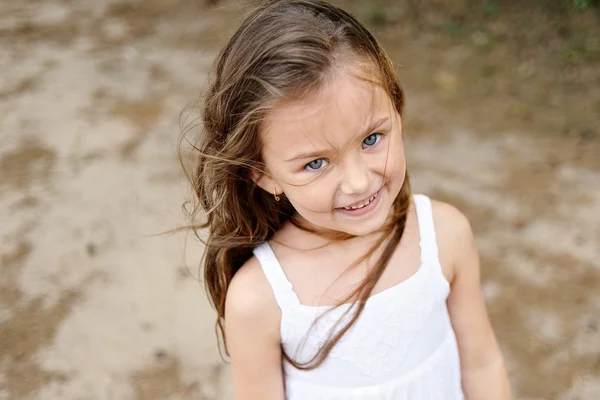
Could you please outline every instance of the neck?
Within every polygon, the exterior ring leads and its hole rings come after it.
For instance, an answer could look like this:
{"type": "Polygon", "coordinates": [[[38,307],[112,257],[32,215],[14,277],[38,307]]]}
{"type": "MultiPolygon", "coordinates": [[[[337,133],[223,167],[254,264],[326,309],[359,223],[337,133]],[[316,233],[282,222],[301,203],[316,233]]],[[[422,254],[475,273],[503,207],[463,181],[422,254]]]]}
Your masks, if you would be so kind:
{"type": "Polygon", "coordinates": [[[289,220],[289,229],[295,229],[302,239],[303,246],[306,250],[320,248],[334,244],[348,246],[352,246],[358,241],[366,240],[375,243],[381,236],[381,234],[386,232],[385,226],[378,230],[367,235],[360,236],[356,236],[342,231],[338,231],[322,227],[314,224],[307,220],[297,213],[289,220]]]}

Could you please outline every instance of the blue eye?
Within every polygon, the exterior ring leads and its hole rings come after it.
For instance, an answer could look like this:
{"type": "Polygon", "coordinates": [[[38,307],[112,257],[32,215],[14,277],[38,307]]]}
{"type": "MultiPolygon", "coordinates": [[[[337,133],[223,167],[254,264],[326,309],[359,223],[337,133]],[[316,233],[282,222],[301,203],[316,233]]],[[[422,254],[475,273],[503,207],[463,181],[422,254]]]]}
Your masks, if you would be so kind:
{"type": "Polygon", "coordinates": [[[367,147],[371,147],[378,143],[381,137],[381,134],[379,133],[373,133],[365,138],[363,141],[363,148],[367,147]]]}
{"type": "Polygon", "coordinates": [[[328,163],[325,159],[321,158],[314,160],[307,164],[306,163],[305,169],[309,170],[310,171],[315,171],[319,170],[328,164],[328,163]]]}

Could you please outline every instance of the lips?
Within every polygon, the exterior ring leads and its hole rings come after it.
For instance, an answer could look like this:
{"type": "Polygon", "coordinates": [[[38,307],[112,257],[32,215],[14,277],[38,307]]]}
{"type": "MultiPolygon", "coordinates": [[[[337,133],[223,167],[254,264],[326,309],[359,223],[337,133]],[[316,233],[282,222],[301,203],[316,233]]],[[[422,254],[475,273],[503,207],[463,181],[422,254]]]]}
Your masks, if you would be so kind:
{"type": "Polygon", "coordinates": [[[349,206],[339,207],[340,209],[344,209],[349,211],[354,210],[362,209],[368,205],[376,199],[379,193],[379,191],[378,191],[370,197],[366,199],[359,202],[353,204],[349,206]]]}

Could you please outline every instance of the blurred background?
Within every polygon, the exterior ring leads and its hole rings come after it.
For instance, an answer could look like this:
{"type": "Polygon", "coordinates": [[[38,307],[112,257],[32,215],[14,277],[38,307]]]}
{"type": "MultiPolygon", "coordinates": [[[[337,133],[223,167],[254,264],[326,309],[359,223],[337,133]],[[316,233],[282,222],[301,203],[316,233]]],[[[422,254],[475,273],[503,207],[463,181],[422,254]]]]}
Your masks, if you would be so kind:
{"type": "MultiPolygon", "coordinates": [[[[188,235],[152,236],[186,224],[180,205],[192,197],[177,159],[178,114],[197,95],[216,52],[240,23],[250,3],[227,0],[0,0],[0,399],[141,399],[231,399],[229,367],[219,358],[214,331],[214,316],[197,276],[202,247],[188,235]]],[[[432,0],[334,1],[354,13],[374,31],[396,63],[408,99],[405,118],[406,148],[414,190],[457,205],[472,221],[482,258],[482,286],[494,326],[507,361],[516,399],[600,399],[600,9],[594,0],[432,0]]]]}

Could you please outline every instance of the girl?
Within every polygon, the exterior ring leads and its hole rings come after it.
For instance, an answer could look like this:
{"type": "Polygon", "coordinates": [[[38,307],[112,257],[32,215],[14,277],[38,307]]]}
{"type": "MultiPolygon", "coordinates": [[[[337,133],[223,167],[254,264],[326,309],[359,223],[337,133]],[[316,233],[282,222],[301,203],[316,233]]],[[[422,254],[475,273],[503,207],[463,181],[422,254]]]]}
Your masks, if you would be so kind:
{"type": "Polygon", "coordinates": [[[402,116],[404,97],[391,62],[373,36],[353,16],[321,0],[276,0],[266,3],[250,15],[219,54],[203,108],[203,130],[195,146],[200,158],[192,179],[204,219],[196,228],[209,228],[204,265],[205,283],[218,313],[218,325],[231,358],[236,399],[278,400],[285,399],[463,399],[507,399],[511,396],[503,360],[491,327],[480,291],[478,255],[468,220],[452,206],[411,193],[403,149],[402,116]]]}

